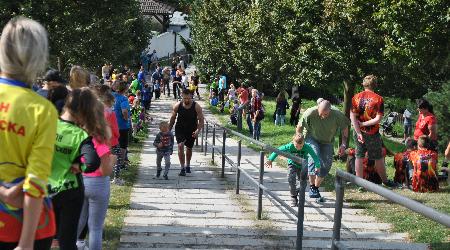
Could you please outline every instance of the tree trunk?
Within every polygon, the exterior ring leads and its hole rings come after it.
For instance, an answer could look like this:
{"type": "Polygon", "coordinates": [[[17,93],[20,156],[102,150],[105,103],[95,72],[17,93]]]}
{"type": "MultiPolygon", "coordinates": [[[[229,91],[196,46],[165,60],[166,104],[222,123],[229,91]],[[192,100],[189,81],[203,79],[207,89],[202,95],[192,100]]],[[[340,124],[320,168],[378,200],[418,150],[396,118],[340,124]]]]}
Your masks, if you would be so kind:
{"type": "MultiPolygon", "coordinates": [[[[354,77],[352,77],[348,80],[344,81],[344,108],[344,112],[347,117],[350,118],[350,110],[352,105],[351,101],[354,94],[356,85],[355,82],[354,77]]],[[[344,142],[346,145],[349,145],[349,139],[351,135],[351,125],[348,127],[349,131],[349,136],[346,142],[344,142]]],[[[341,136],[339,139],[340,143],[340,146],[343,142],[341,140],[341,136]]]]}
{"type": "Polygon", "coordinates": [[[351,101],[355,91],[355,81],[353,80],[346,80],[348,81],[344,81],[344,112],[347,117],[350,117],[351,101]]]}

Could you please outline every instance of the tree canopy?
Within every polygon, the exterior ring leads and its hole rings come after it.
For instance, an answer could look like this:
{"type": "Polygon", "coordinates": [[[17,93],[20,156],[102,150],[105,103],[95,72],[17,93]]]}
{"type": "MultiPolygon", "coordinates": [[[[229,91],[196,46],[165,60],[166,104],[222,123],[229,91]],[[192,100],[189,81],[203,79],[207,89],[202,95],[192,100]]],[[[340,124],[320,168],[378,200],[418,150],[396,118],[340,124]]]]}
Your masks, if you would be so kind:
{"type": "Polygon", "coordinates": [[[150,32],[148,23],[140,13],[138,0],[105,0],[97,1],[81,0],[75,1],[53,0],[28,0],[24,1],[13,0],[0,2],[0,23],[2,27],[14,16],[21,15],[29,17],[42,23],[48,29],[50,45],[50,62],[52,67],[57,68],[59,62],[64,72],[73,64],[80,64],[92,70],[97,69],[105,62],[110,62],[114,64],[133,64],[139,61],[140,52],[148,45],[150,32]]]}
{"type": "Polygon", "coordinates": [[[396,1],[378,0],[373,1],[365,0],[277,0],[193,0],[191,7],[191,17],[193,45],[196,55],[196,63],[205,75],[210,76],[225,72],[231,76],[249,80],[265,90],[294,85],[312,85],[345,97],[347,112],[349,99],[365,75],[372,74],[379,76],[381,83],[379,89],[382,94],[412,99],[422,96],[429,89],[436,89],[449,79],[449,64],[450,34],[448,14],[450,9],[450,2],[443,0],[400,0],[396,1]]]}

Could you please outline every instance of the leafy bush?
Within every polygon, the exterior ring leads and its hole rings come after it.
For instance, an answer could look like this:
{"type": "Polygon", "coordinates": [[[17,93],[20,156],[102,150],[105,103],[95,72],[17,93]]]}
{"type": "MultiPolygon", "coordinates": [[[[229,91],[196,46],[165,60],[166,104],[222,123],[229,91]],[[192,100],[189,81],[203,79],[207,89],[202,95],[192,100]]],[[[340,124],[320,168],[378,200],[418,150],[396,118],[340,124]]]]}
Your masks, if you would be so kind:
{"type": "Polygon", "coordinates": [[[432,104],[434,108],[434,112],[438,121],[438,135],[439,147],[442,151],[445,149],[450,138],[450,111],[448,106],[450,99],[450,80],[442,86],[440,90],[436,91],[429,91],[424,97],[432,104]]]}

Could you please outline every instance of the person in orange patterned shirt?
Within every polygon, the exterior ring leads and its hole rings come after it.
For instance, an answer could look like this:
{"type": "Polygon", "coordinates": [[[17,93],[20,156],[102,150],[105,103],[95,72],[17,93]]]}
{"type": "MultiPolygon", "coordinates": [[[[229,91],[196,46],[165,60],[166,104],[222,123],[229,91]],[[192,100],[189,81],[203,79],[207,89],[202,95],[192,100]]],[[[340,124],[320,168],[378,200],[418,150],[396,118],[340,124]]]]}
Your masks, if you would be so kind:
{"type": "Polygon", "coordinates": [[[430,142],[429,136],[423,135],[418,138],[418,149],[410,153],[410,158],[414,169],[412,181],[413,192],[422,192],[435,191],[439,189],[439,184],[438,179],[436,174],[437,158],[437,153],[434,151],[427,148],[426,147],[430,142]]]}
{"type": "Polygon", "coordinates": [[[352,105],[350,118],[355,131],[354,136],[356,147],[356,155],[355,168],[357,176],[363,178],[363,159],[366,153],[368,154],[368,159],[375,161],[375,168],[381,179],[383,184],[388,187],[394,187],[397,185],[392,181],[387,179],[385,167],[382,152],[382,142],[379,130],[379,125],[384,113],[384,102],[382,97],[373,91],[377,84],[377,77],[373,75],[368,75],[363,80],[364,91],[357,94],[352,98],[352,105]]]}
{"type": "Polygon", "coordinates": [[[410,180],[412,176],[412,169],[411,162],[409,158],[410,154],[414,149],[415,151],[415,143],[413,139],[411,138],[407,138],[405,142],[406,147],[407,147],[406,151],[397,153],[394,156],[394,160],[395,174],[394,181],[398,183],[405,183],[408,185],[410,184],[410,180]]]}

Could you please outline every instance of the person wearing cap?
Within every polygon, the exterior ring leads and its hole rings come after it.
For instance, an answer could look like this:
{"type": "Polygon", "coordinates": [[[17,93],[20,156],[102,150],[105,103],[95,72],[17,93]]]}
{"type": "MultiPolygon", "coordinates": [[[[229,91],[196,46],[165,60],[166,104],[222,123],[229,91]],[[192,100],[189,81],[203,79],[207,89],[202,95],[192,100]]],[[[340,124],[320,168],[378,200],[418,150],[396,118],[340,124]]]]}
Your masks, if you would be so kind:
{"type": "Polygon", "coordinates": [[[43,88],[39,89],[37,93],[47,99],[49,90],[58,86],[61,86],[66,84],[66,82],[62,77],[59,71],[57,70],[51,69],[49,70],[48,70],[44,78],[44,83],[43,88]]]}
{"type": "Polygon", "coordinates": [[[308,159],[308,170],[310,185],[310,189],[309,194],[310,198],[321,198],[319,188],[323,180],[330,170],[332,165],[333,157],[333,147],[335,137],[338,131],[341,131],[341,138],[343,142],[339,148],[339,155],[343,155],[347,146],[346,142],[348,138],[348,127],[350,124],[350,120],[340,111],[332,107],[331,102],[320,97],[317,101],[317,105],[306,110],[303,114],[296,128],[296,133],[305,137],[305,142],[312,147],[316,155],[318,155],[320,159],[320,171],[316,173],[312,158],[308,159]]]}

